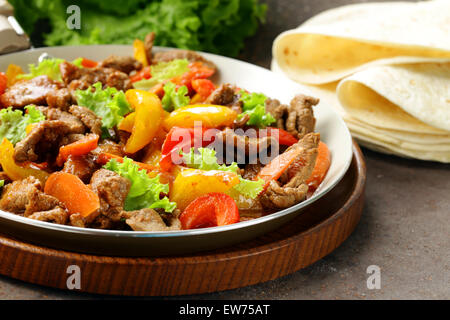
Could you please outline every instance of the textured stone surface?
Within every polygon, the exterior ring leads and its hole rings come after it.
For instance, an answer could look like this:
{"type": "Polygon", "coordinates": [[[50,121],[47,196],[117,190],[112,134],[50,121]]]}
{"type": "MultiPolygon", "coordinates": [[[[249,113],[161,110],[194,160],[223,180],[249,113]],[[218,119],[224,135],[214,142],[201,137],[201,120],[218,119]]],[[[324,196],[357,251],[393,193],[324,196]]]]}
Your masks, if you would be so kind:
{"type": "MultiPolygon", "coordinates": [[[[366,158],[368,174],[365,209],[360,223],[354,233],[342,246],[326,257],[306,269],[273,281],[245,288],[210,294],[180,297],[192,299],[450,299],[450,166],[436,163],[410,160],[384,155],[363,149],[366,158]],[[378,265],[381,269],[381,290],[368,290],[366,284],[368,275],[365,270],[371,265],[378,265]]],[[[246,50],[239,58],[268,68],[271,57],[271,44],[276,35],[285,30],[296,26],[306,19],[328,8],[346,4],[370,1],[326,0],[270,0],[267,24],[260,29],[258,35],[248,41],[246,50]]],[[[40,287],[0,276],[0,299],[81,299],[104,298],[103,296],[83,294],[40,287]]]]}

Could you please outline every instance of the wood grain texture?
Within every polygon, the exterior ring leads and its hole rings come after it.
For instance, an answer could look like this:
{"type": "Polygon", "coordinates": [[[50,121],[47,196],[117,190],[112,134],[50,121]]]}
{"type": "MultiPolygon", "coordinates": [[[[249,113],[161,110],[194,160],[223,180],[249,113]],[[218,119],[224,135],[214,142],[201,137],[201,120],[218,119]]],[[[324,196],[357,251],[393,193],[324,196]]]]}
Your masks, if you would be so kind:
{"type": "Polygon", "coordinates": [[[350,169],[340,183],[324,197],[315,202],[303,213],[280,229],[248,242],[215,251],[184,256],[153,258],[132,258],[99,256],[76,253],[52,249],[26,243],[0,235],[0,274],[28,282],[67,290],[67,267],[76,264],[81,270],[81,291],[102,294],[140,296],[167,296],[213,292],[251,285],[275,279],[294,272],[315,262],[336,249],[352,232],[358,223],[363,209],[366,172],[364,160],[358,146],[354,144],[354,155],[350,169]]]}

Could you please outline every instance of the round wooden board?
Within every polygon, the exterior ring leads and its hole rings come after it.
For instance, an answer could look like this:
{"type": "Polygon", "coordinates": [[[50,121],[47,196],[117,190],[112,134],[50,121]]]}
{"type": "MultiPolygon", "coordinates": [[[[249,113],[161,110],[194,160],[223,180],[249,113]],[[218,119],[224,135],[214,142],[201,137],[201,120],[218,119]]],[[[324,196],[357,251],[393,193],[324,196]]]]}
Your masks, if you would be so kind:
{"type": "Polygon", "coordinates": [[[292,273],[317,261],[337,248],[352,232],[359,221],[363,209],[366,169],[362,153],[358,146],[354,143],[352,164],[342,181],[325,196],[314,203],[296,218],[279,229],[249,242],[218,250],[193,255],[153,258],[136,258],[96,256],[52,249],[22,242],[12,238],[0,235],[0,274],[28,282],[67,290],[68,278],[74,273],[68,267],[76,264],[80,269],[80,291],[101,294],[141,296],[167,296],[213,292],[251,285],[271,280],[292,273]]]}

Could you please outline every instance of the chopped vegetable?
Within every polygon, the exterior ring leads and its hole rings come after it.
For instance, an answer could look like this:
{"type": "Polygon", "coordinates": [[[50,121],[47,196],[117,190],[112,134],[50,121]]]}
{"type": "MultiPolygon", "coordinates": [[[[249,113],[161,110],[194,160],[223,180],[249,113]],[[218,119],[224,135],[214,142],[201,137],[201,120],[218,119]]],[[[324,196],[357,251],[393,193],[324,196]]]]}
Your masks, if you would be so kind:
{"type": "Polygon", "coordinates": [[[0,190],[4,185],[5,181],[4,180],[0,180],[0,190]]]}
{"type": "MultiPolygon", "coordinates": [[[[124,163],[124,158],[119,156],[108,153],[103,153],[99,154],[96,160],[96,162],[102,165],[106,164],[113,159],[120,163],[124,163]]],[[[157,170],[157,168],[156,167],[149,164],[144,163],[135,161],[133,161],[134,164],[138,166],[140,170],[146,170],[149,175],[152,172],[157,170]]]]}
{"type": "Polygon", "coordinates": [[[161,62],[155,65],[151,66],[151,79],[144,79],[133,83],[133,86],[137,89],[148,90],[162,82],[167,81],[175,77],[180,76],[189,71],[188,67],[189,63],[187,59],[177,59],[167,62],[161,62]]]}
{"type": "Polygon", "coordinates": [[[45,75],[52,79],[56,81],[62,81],[61,74],[59,67],[60,64],[65,61],[64,59],[54,58],[49,59],[45,59],[40,62],[37,66],[34,64],[29,64],[29,73],[20,75],[16,78],[28,80],[38,76],[45,75]]]}
{"type": "Polygon", "coordinates": [[[97,148],[98,144],[99,136],[95,134],[90,134],[79,140],[67,145],[61,147],[58,155],[56,159],[56,163],[59,167],[63,165],[70,155],[75,156],[79,156],[84,155],[97,148]]]}
{"type": "Polygon", "coordinates": [[[223,126],[231,126],[238,115],[235,111],[230,108],[223,106],[204,104],[197,105],[191,105],[179,108],[171,113],[164,121],[164,126],[168,131],[173,127],[184,127],[191,128],[195,126],[197,122],[203,127],[210,128],[215,128],[223,126]]]}
{"type": "Polygon", "coordinates": [[[215,192],[224,193],[226,192],[239,183],[239,178],[237,174],[233,172],[214,170],[204,171],[206,170],[192,169],[184,169],[176,177],[171,187],[169,196],[171,200],[177,203],[177,207],[181,210],[183,210],[194,200],[198,197],[206,194],[210,192],[215,192]]]}
{"type": "Polygon", "coordinates": [[[118,91],[116,88],[110,87],[102,89],[102,83],[98,82],[91,87],[85,90],[76,90],[75,93],[78,105],[86,107],[102,118],[102,123],[103,137],[110,137],[111,135],[108,131],[120,123],[125,115],[132,111],[123,91],[118,91]]]}
{"type": "Polygon", "coordinates": [[[135,110],[135,120],[133,125],[132,132],[125,146],[125,152],[131,154],[140,150],[150,143],[155,136],[161,125],[163,117],[163,111],[160,99],[154,94],[147,91],[133,89],[126,91],[126,97],[135,110]]]}
{"type": "Polygon", "coordinates": [[[173,202],[170,202],[168,196],[161,197],[162,194],[169,194],[169,185],[160,183],[160,174],[151,179],[147,174],[146,170],[142,170],[130,159],[124,156],[123,160],[123,164],[114,159],[108,162],[103,168],[116,172],[121,176],[127,178],[131,183],[130,191],[125,201],[124,209],[127,211],[131,211],[146,208],[162,208],[167,212],[171,212],[176,208],[177,204],[173,202]]]}
{"type": "Polygon", "coordinates": [[[118,129],[121,130],[131,133],[132,133],[132,131],[136,117],[136,112],[133,112],[129,114],[124,118],[122,120],[118,125],[118,129]]]}
{"type": "Polygon", "coordinates": [[[138,39],[133,40],[134,57],[137,61],[141,62],[144,67],[148,66],[149,64],[148,60],[147,59],[147,55],[145,45],[143,41],[138,39]]]}
{"type": "Polygon", "coordinates": [[[81,179],[72,174],[64,172],[56,172],[51,174],[45,183],[44,192],[58,199],[63,204],[70,214],[80,213],[85,218],[96,212],[100,207],[100,200],[97,194],[80,180],[81,179]]]}
{"type": "Polygon", "coordinates": [[[240,220],[239,210],[234,199],[227,195],[222,193],[209,193],[196,199],[184,210],[180,216],[180,221],[183,229],[193,229],[227,225],[239,222],[240,220]]]}
{"type": "Polygon", "coordinates": [[[220,165],[218,164],[215,150],[208,148],[198,148],[196,154],[195,148],[191,148],[190,152],[189,154],[183,153],[182,155],[187,167],[204,170],[216,170],[232,172],[237,174],[239,178],[239,183],[233,187],[238,193],[248,198],[255,199],[259,194],[263,189],[264,180],[260,179],[255,181],[248,180],[241,177],[238,165],[234,162],[228,166],[224,164],[220,165]]]}
{"type": "Polygon", "coordinates": [[[243,90],[242,89],[239,93],[241,96],[240,100],[243,102],[243,113],[239,114],[237,119],[241,119],[246,113],[250,117],[246,124],[256,126],[260,128],[264,128],[270,125],[276,121],[274,117],[270,113],[266,112],[265,106],[265,102],[267,98],[264,94],[258,93],[249,93],[243,90]]]}
{"type": "Polygon", "coordinates": [[[164,92],[164,97],[163,95],[162,103],[164,110],[170,112],[172,111],[188,105],[190,103],[190,99],[188,95],[188,88],[184,85],[177,88],[175,84],[169,81],[165,84],[163,88],[164,92]]]}
{"type": "Polygon", "coordinates": [[[8,77],[2,72],[0,72],[0,95],[4,93],[8,85],[8,77]]]}
{"type": "Polygon", "coordinates": [[[98,66],[98,62],[85,58],[80,58],[81,60],[81,66],[85,68],[94,68],[98,66]]]}
{"type": "Polygon", "coordinates": [[[143,68],[135,74],[131,76],[130,77],[131,82],[134,82],[132,83],[145,79],[150,79],[151,77],[151,66],[147,66],[143,68]]]}
{"type": "Polygon", "coordinates": [[[10,107],[0,110],[0,139],[6,138],[14,145],[18,142],[25,138],[26,134],[26,130],[27,126],[31,124],[40,122],[45,120],[45,116],[33,105],[25,106],[26,113],[24,115],[21,110],[17,109],[13,109],[10,107]]]}
{"type": "MultiPolygon", "coordinates": [[[[9,87],[16,83],[18,80],[19,82],[18,76],[24,73],[21,67],[17,65],[13,64],[9,64],[7,69],[6,74],[8,81],[7,86],[9,87]]],[[[0,89],[0,94],[1,92],[1,87],[0,89]]]]}
{"type": "Polygon", "coordinates": [[[192,80],[192,86],[196,93],[197,98],[196,99],[196,103],[203,102],[206,98],[210,96],[216,88],[214,84],[211,80],[207,79],[196,79],[192,80]]]}
{"type": "Polygon", "coordinates": [[[45,182],[49,175],[50,174],[45,171],[30,167],[29,165],[25,166],[20,166],[15,163],[14,156],[14,147],[12,143],[5,138],[4,137],[0,146],[0,164],[3,170],[10,179],[15,180],[21,180],[26,178],[29,176],[33,176],[40,180],[43,184],[45,182]]]}
{"type": "Polygon", "coordinates": [[[312,174],[306,182],[309,187],[309,191],[315,191],[323,181],[326,175],[331,164],[331,155],[330,151],[327,146],[324,142],[320,141],[318,147],[318,154],[316,160],[315,166],[314,166],[312,174]]]}
{"type": "Polygon", "coordinates": [[[264,180],[263,191],[267,188],[272,180],[277,180],[290,165],[291,165],[302,150],[301,148],[292,148],[279,155],[273,159],[265,166],[261,169],[256,178],[256,179],[260,179],[264,180]]]}

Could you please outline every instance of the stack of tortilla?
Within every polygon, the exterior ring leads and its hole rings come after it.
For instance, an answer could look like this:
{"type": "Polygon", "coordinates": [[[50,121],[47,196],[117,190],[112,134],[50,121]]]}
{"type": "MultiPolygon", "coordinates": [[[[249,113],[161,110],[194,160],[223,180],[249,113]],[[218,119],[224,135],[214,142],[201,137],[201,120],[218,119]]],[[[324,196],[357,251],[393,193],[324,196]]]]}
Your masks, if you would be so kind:
{"type": "Polygon", "coordinates": [[[374,3],[347,6],[327,11],[309,20],[296,29],[285,32],[278,36],[273,45],[273,57],[272,70],[283,73],[293,80],[308,85],[311,91],[327,103],[332,104],[341,114],[353,135],[361,144],[378,151],[420,159],[450,163],[450,0],[434,0],[415,3],[409,2],[374,3]]]}

